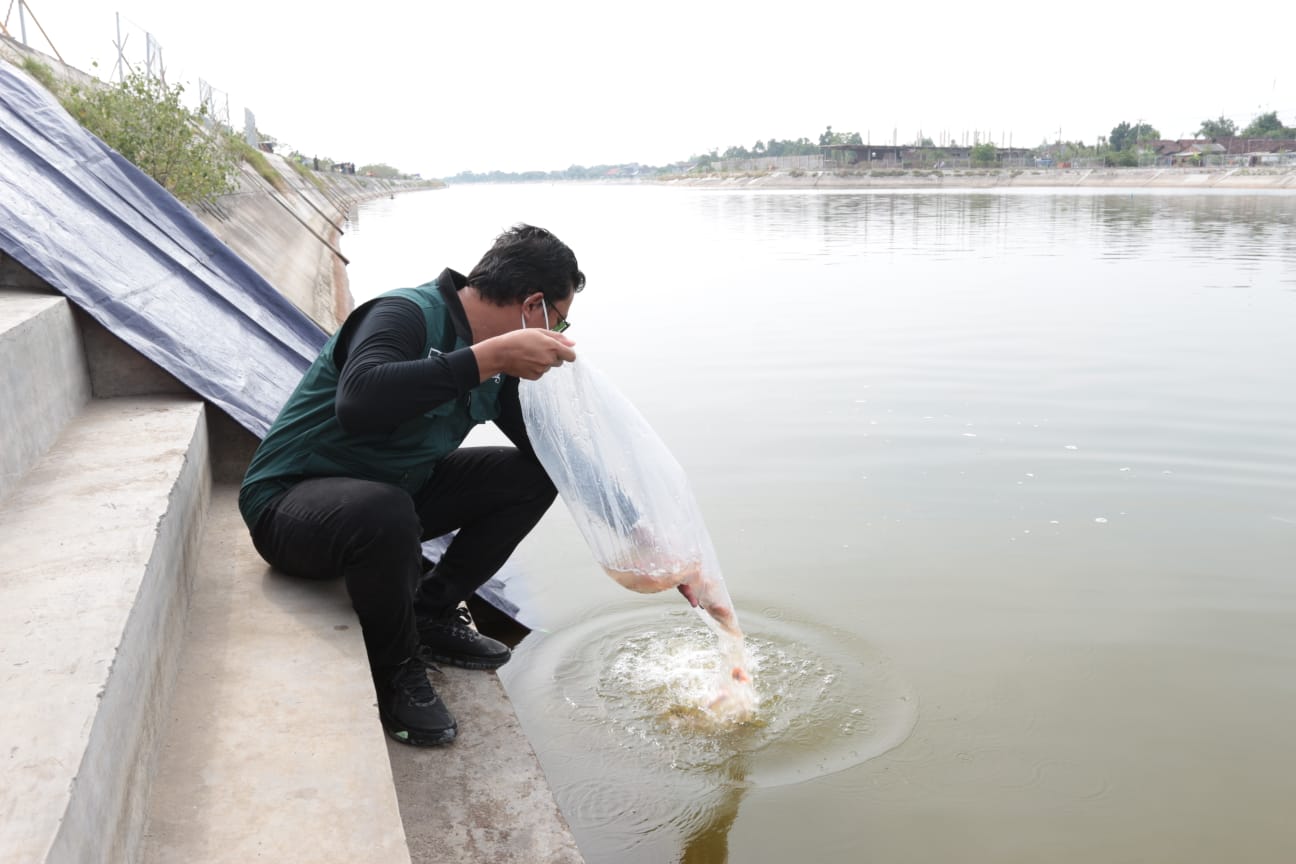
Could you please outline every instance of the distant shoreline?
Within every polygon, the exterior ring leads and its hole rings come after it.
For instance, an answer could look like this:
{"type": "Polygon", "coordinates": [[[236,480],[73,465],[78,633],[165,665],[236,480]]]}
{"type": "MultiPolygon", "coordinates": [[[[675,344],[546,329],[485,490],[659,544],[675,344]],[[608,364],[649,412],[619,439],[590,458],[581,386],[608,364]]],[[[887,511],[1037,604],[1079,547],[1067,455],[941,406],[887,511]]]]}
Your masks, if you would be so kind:
{"type": "Polygon", "coordinates": [[[1006,169],[927,171],[879,171],[856,173],[824,171],[774,172],[763,174],[717,174],[673,177],[656,181],[658,185],[724,189],[894,189],[1065,188],[1229,189],[1238,190],[1296,192],[1296,167],[1276,168],[1223,168],[1210,170],[1174,168],[1006,169]]]}

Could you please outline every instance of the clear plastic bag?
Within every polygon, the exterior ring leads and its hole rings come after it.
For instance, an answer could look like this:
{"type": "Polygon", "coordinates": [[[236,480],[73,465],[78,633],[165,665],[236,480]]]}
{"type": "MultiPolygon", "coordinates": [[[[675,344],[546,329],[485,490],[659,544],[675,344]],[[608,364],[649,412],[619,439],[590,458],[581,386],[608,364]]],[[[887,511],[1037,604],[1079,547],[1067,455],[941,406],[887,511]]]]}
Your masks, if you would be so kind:
{"type": "Polygon", "coordinates": [[[723,664],[719,690],[708,708],[733,715],[747,714],[756,707],[744,638],[711,541],[684,471],[645,419],[608,378],[583,359],[551,370],[538,380],[520,382],[520,400],[528,434],[537,455],[568,508],[597,562],[620,585],[643,594],[680,588],[719,638],[723,664]]]}

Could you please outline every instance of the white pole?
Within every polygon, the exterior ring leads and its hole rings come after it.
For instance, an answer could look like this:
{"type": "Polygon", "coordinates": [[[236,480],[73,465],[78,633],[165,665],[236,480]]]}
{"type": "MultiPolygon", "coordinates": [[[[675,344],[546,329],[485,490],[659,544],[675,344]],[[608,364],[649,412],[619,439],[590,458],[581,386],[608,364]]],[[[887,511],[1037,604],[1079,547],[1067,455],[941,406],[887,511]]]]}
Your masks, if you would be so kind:
{"type": "Polygon", "coordinates": [[[117,61],[117,75],[119,82],[124,82],[124,72],[123,65],[121,32],[120,19],[120,12],[116,13],[116,40],[115,45],[118,54],[117,61]]]}

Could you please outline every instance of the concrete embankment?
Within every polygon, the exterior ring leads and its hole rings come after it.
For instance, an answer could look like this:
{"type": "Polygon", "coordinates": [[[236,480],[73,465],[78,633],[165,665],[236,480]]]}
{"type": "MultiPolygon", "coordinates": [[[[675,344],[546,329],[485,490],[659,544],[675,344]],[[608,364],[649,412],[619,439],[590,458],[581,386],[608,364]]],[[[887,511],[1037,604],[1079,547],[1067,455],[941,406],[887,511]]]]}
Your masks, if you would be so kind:
{"type": "Polygon", "coordinates": [[[237,191],[193,209],[206,225],[274,286],[330,333],[343,321],[353,306],[340,241],[349,208],[367,200],[431,188],[425,184],[323,172],[298,172],[283,157],[265,154],[277,177],[269,181],[246,163],[241,163],[237,191]]]}
{"type": "Polygon", "coordinates": [[[1145,168],[1052,169],[892,171],[855,172],[839,171],[772,172],[767,174],[713,174],[694,177],[677,177],[660,181],[666,184],[702,188],[798,189],[970,189],[995,188],[1111,188],[1268,190],[1296,192],[1296,166],[1285,168],[1227,168],[1211,169],[1145,168]]]}
{"type": "MultiPolygon", "coordinates": [[[[98,155],[72,145],[85,137],[39,91],[1,66],[5,116],[56,121],[7,137],[0,208],[23,229],[0,243],[0,597],[0,749],[7,757],[0,775],[0,861],[241,862],[256,859],[369,862],[580,862],[580,855],[496,674],[439,675],[436,683],[460,719],[460,738],[449,747],[420,751],[384,739],[358,622],[341,584],[289,578],[269,568],[254,549],[236,507],[239,482],[257,440],[211,396],[215,386],[176,378],[187,368],[229,359],[232,387],[266,374],[211,317],[211,338],[176,339],[177,351],[149,352],[164,340],[169,308],[130,305],[137,332],[76,290],[85,281],[126,296],[149,295],[160,305],[173,295],[146,290],[171,275],[197,274],[190,300],[224,297],[213,280],[255,281],[158,189],[114,170],[93,171],[98,155]],[[81,158],[95,187],[46,181],[81,158]],[[137,241],[157,268],[117,252],[137,241]],[[69,267],[81,242],[94,253],[86,267],[69,267]],[[53,212],[78,230],[46,219],[53,212]]],[[[302,170],[272,155],[260,170],[241,167],[236,192],[195,209],[220,239],[327,331],[334,329],[352,306],[339,237],[349,208],[363,200],[427,187],[302,170]]],[[[246,307],[266,295],[232,292],[247,322],[275,321],[246,307]]]]}

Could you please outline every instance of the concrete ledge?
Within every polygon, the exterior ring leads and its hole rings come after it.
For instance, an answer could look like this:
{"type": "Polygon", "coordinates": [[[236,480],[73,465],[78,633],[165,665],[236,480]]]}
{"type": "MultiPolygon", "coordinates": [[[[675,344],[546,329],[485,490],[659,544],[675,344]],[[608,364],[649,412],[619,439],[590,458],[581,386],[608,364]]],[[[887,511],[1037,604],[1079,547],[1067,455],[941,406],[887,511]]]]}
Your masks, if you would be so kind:
{"type": "Polygon", "coordinates": [[[0,751],[5,757],[0,785],[0,861],[124,861],[136,858],[158,723],[170,684],[175,642],[182,626],[187,577],[209,488],[206,430],[201,402],[158,398],[93,401],[76,417],[0,508],[0,692],[0,751]]]}
{"type": "Polygon", "coordinates": [[[458,721],[459,733],[448,747],[419,749],[388,740],[387,744],[412,860],[417,864],[534,864],[581,864],[583,859],[496,673],[448,668],[431,675],[431,681],[458,721]]]}
{"type": "Polygon", "coordinates": [[[60,295],[0,289],[0,406],[5,407],[0,413],[0,500],[13,488],[60,434],[66,423],[89,401],[91,389],[82,342],[69,302],[60,295]]]}
{"type": "Polygon", "coordinates": [[[409,858],[359,626],[341,582],[318,583],[288,578],[270,569],[257,555],[237,510],[237,485],[218,485],[213,496],[178,679],[150,803],[143,860],[149,862],[218,862],[281,861],[399,864],[409,858]]]}

